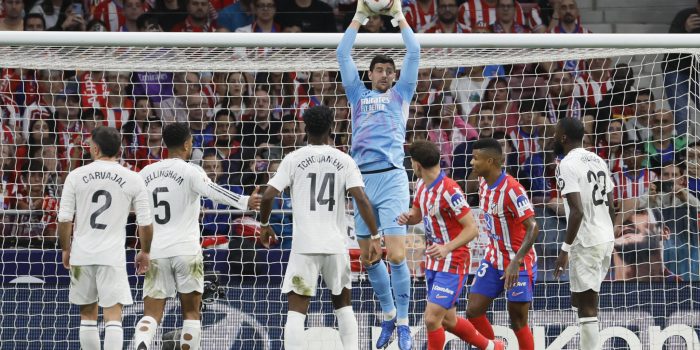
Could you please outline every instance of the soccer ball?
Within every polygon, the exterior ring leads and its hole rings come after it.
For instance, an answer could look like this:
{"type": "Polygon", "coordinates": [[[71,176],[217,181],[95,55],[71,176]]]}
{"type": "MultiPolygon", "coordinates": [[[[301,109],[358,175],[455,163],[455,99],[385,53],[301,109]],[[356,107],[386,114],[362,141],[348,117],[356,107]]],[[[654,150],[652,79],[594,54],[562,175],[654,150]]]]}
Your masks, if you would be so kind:
{"type": "Polygon", "coordinates": [[[367,8],[371,11],[375,13],[379,13],[392,7],[395,0],[363,0],[367,8]]]}

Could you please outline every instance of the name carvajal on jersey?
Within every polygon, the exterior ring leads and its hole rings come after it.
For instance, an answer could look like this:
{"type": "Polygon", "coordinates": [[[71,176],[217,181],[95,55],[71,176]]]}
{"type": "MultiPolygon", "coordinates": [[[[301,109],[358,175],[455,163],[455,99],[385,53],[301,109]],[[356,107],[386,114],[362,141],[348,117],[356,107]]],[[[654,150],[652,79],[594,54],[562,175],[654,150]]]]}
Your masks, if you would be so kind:
{"type": "Polygon", "coordinates": [[[86,184],[93,180],[110,180],[116,182],[122,189],[126,183],[126,182],[122,177],[115,173],[108,171],[96,171],[82,177],[83,182],[86,184]]]}
{"type": "Polygon", "coordinates": [[[330,163],[340,172],[345,166],[339,160],[332,156],[328,155],[321,155],[319,156],[311,156],[301,160],[297,166],[300,170],[304,170],[309,166],[313,164],[322,163],[330,163]]]}
{"type": "Polygon", "coordinates": [[[161,178],[169,178],[175,181],[178,185],[182,185],[184,178],[176,172],[172,170],[159,170],[148,175],[144,180],[147,187],[150,182],[156,179],[161,178]]]}

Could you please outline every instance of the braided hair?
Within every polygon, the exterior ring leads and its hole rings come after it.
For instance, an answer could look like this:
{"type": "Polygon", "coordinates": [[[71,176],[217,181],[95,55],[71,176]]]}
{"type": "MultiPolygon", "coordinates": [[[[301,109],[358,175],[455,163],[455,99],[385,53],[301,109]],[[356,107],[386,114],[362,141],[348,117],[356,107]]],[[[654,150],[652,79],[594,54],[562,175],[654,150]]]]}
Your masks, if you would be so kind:
{"type": "Polygon", "coordinates": [[[323,105],[319,105],[308,108],[303,115],[303,121],[305,122],[307,134],[312,137],[321,137],[329,135],[331,129],[334,121],[333,111],[328,107],[323,105]]]}

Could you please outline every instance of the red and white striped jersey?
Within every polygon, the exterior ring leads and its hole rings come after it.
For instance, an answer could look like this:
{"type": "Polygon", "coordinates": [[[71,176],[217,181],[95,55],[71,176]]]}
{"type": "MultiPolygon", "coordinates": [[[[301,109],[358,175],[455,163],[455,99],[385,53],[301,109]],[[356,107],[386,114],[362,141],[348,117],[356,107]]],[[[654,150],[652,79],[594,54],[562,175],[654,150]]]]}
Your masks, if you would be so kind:
{"type": "Polygon", "coordinates": [[[585,98],[587,105],[592,107],[596,106],[602,100],[604,95],[611,91],[613,86],[612,82],[607,73],[606,74],[607,78],[603,81],[596,81],[591,77],[589,72],[585,72],[576,78],[576,84],[574,92],[574,96],[577,97],[585,98]]]}
{"type": "Polygon", "coordinates": [[[123,11],[123,7],[112,0],[102,0],[98,5],[94,7],[92,18],[102,21],[106,26],[107,30],[117,32],[125,23],[125,19],[123,11]]]}
{"type": "Polygon", "coordinates": [[[519,127],[514,127],[509,130],[508,134],[514,146],[515,146],[518,157],[518,164],[525,164],[526,161],[532,154],[540,151],[538,140],[539,136],[535,131],[531,134],[526,132],[519,127]]]}
{"type": "MultiPolygon", "coordinates": [[[[515,256],[523,243],[526,233],[526,229],[523,223],[526,219],[534,216],[534,210],[522,185],[511,176],[503,172],[499,178],[493,186],[489,186],[484,179],[480,178],[479,194],[481,211],[480,218],[482,227],[489,237],[490,242],[484,259],[489,261],[494,267],[500,270],[504,270],[515,256]]],[[[530,272],[537,259],[535,251],[531,249],[524,259],[522,268],[530,272]]]]}
{"type": "Polygon", "coordinates": [[[404,7],[404,12],[405,18],[408,24],[413,28],[414,32],[422,32],[431,26],[436,17],[436,13],[437,5],[435,0],[430,0],[430,6],[428,11],[424,11],[420,6],[417,1],[412,1],[408,6],[404,7]]]}
{"type": "Polygon", "coordinates": [[[93,73],[88,71],[83,74],[79,80],[80,93],[81,97],[81,105],[85,108],[102,109],[108,107],[107,99],[109,92],[106,82],[103,76],[101,78],[99,73],[93,73]]]}
{"type": "Polygon", "coordinates": [[[471,33],[471,30],[466,26],[458,22],[453,23],[452,28],[446,28],[440,21],[434,21],[431,25],[424,29],[424,33],[471,33]]]}
{"type": "MultiPolygon", "coordinates": [[[[458,20],[463,24],[471,28],[480,22],[490,25],[494,24],[496,20],[496,8],[490,6],[486,0],[469,0],[459,6],[458,20]]],[[[534,7],[529,14],[526,14],[519,2],[515,1],[515,22],[521,25],[530,27],[533,31],[544,24],[539,13],[538,7],[534,7]]]]}
{"type": "Polygon", "coordinates": [[[622,199],[635,198],[640,197],[648,193],[650,184],[659,180],[656,174],[647,168],[644,169],[639,171],[639,174],[635,177],[628,171],[621,171],[617,172],[612,175],[613,181],[615,185],[614,197],[616,201],[622,199]]]}
{"type": "MultiPolygon", "coordinates": [[[[442,172],[439,177],[431,184],[426,186],[422,179],[418,181],[416,194],[413,202],[413,206],[420,209],[425,228],[426,240],[427,245],[434,244],[445,244],[456,238],[460,233],[463,227],[458,221],[466,215],[471,215],[469,206],[458,184],[442,172]]],[[[426,269],[433,271],[446,272],[457,274],[465,274],[469,273],[470,255],[468,246],[464,245],[450,252],[445,259],[436,260],[426,255],[426,269]]]]}

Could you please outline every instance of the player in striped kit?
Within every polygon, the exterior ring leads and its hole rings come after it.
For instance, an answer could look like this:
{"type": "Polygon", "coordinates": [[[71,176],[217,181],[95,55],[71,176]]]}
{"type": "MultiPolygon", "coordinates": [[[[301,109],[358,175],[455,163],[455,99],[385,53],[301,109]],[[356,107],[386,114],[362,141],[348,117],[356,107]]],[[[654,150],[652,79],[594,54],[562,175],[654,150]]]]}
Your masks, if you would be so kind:
{"type": "Polygon", "coordinates": [[[436,145],[428,141],[416,141],[410,147],[411,161],[414,172],[420,179],[417,184],[417,189],[412,208],[399,216],[397,223],[415,225],[422,221],[425,226],[426,240],[429,245],[426,251],[426,278],[428,293],[424,319],[428,334],[428,350],[442,350],[445,344],[445,330],[457,335],[460,339],[481,349],[504,349],[503,343],[499,341],[491,341],[480,334],[468,320],[457,316],[455,305],[461,293],[469,269],[470,255],[467,244],[478,235],[476,223],[459,185],[446,175],[440,168],[440,151],[436,145]]]}
{"type": "Polygon", "coordinates": [[[500,144],[497,140],[489,138],[479,140],[474,143],[472,161],[473,171],[480,179],[479,191],[481,214],[480,220],[490,239],[486,254],[480,265],[470,291],[467,315],[478,331],[490,339],[494,338],[493,329],[485,314],[493,300],[505,290],[511,324],[519,343],[519,349],[534,350],[534,339],[527,323],[530,304],[533,298],[533,289],[537,271],[535,251],[532,247],[537,237],[539,229],[536,223],[532,206],[522,185],[502,169],[504,155],[500,144]]]}
{"type": "MultiPolygon", "coordinates": [[[[371,60],[369,75],[372,90],[366,88],[359,75],[351,55],[351,50],[358,30],[371,14],[362,1],[358,1],[357,10],[337,49],[337,57],[342,77],[342,82],[352,109],[352,147],[350,152],[362,173],[367,195],[372,203],[378,220],[379,230],[383,236],[392,273],[390,277],[383,259],[367,264],[369,279],[378,298],[384,315],[381,333],[376,348],[383,348],[387,346],[393,331],[397,329],[400,350],[410,350],[411,346],[408,312],[410,297],[410,272],[406,262],[406,227],[396,223],[397,217],[409,208],[410,202],[407,176],[403,164],[408,110],[416,89],[420,56],[420,46],[401,12],[401,1],[394,1],[392,8],[381,14],[393,16],[392,23],[399,26],[407,51],[403,61],[400,78],[395,85],[396,69],[393,59],[385,55],[377,55],[371,60]]],[[[379,242],[375,239],[370,239],[370,231],[356,209],[355,214],[355,227],[364,262],[370,261],[369,254],[379,242]]]]}

